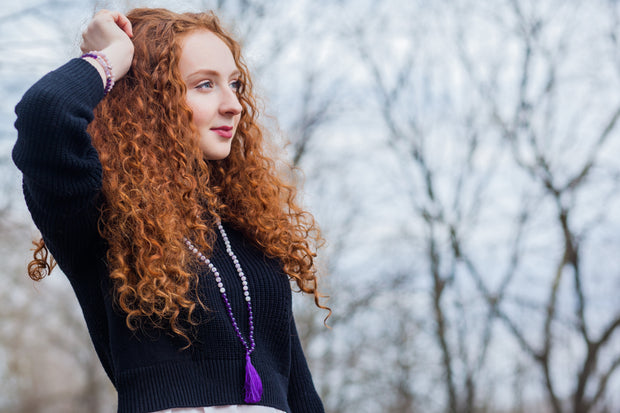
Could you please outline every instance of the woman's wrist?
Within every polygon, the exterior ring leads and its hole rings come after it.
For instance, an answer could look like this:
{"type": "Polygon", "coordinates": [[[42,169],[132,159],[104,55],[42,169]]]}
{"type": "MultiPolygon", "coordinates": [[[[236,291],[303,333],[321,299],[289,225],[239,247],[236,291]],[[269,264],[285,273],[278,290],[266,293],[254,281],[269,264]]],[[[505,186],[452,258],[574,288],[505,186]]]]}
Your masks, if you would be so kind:
{"type": "Polygon", "coordinates": [[[107,81],[105,72],[102,66],[98,63],[96,59],[89,57],[82,57],[82,59],[90,63],[99,73],[102,79],[103,85],[104,89],[107,81]]]}
{"type": "Polygon", "coordinates": [[[106,54],[100,51],[89,51],[81,56],[82,59],[85,59],[95,67],[99,72],[103,82],[104,82],[104,95],[107,95],[111,90],[114,85],[115,81],[114,77],[113,68],[106,54]]]}

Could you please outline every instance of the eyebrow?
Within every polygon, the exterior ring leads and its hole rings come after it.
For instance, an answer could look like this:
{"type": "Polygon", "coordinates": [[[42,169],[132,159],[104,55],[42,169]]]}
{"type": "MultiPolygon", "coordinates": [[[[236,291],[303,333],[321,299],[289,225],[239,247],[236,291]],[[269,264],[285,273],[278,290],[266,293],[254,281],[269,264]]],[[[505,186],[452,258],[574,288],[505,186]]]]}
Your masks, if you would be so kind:
{"type": "MultiPolygon", "coordinates": [[[[191,73],[187,76],[187,79],[191,79],[196,76],[201,75],[215,76],[217,77],[222,76],[220,72],[210,69],[200,69],[196,71],[191,73]]],[[[229,77],[233,77],[238,76],[242,73],[237,69],[236,69],[230,73],[229,77]]]]}

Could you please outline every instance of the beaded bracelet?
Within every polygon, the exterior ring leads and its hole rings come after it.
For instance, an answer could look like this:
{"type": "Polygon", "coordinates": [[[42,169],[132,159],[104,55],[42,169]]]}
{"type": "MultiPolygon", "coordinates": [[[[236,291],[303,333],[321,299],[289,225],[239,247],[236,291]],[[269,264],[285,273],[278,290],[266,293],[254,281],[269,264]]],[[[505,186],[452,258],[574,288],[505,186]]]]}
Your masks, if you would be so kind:
{"type": "Polygon", "coordinates": [[[104,96],[110,92],[114,85],[114,78],[111,65],[106,55],[99,51],[89,51],[88,53],[84,53],[81,58],[89,57],[94,59],[101,65],[104,70],[106,77],[106,84],[104,90],[104,96]]]}

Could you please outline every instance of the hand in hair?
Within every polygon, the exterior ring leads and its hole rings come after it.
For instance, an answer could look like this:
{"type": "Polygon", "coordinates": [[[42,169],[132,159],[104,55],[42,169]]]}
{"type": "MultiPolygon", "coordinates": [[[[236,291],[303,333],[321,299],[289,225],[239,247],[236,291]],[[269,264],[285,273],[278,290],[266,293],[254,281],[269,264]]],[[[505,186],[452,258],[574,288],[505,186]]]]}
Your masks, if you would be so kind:
{"type": "MultiPolygon", "coordinates": [[[[122,78],[128,71],[132,61],[134,51],[134,47],[130,38],[133,34],[131,24],[127,17],[118,11],[100,10],[93,18],[82,35],[83,41],[80,47],[82,52],[86,53],[93,50],[103,52],[107,57],[112,67],[115,80],[122,78]]],[[[86,59],[98,69],[105,84],[105,74],[102,67],[93,59],[86,59]]]]}

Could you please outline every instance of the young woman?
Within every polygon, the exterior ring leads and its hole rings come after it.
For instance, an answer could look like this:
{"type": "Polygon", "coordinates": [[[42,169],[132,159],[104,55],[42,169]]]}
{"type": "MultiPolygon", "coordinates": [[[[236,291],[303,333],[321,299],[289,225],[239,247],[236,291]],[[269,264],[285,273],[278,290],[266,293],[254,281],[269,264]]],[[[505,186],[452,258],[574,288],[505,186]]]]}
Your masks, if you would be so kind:
{"type": "Polygon", "coordinates": [[[291,308],[291,280],[304,292],[312,294],[320,308],[314,262],[318,232],[312,217],[295,203],[295,189],[282,181],[265,149],[248,71],[241,58],[239,45],[223,30],[214,14],[178,14],[162,9],[135,9],[125,16],[117,12],[99,11],[83,34],[82,55],[42,78],[25,95],[16,108],[18,139],[13,151],[14,161],[23,173],[23,189],[32,217],[43,235],[28,270],[32,279],[41,279],[57,263],[69,279],[83,311],[92,341],[104,368],[118,391],[118,412],[323,412],[323,406],[316,392],[302,351],[291,308]]]}

